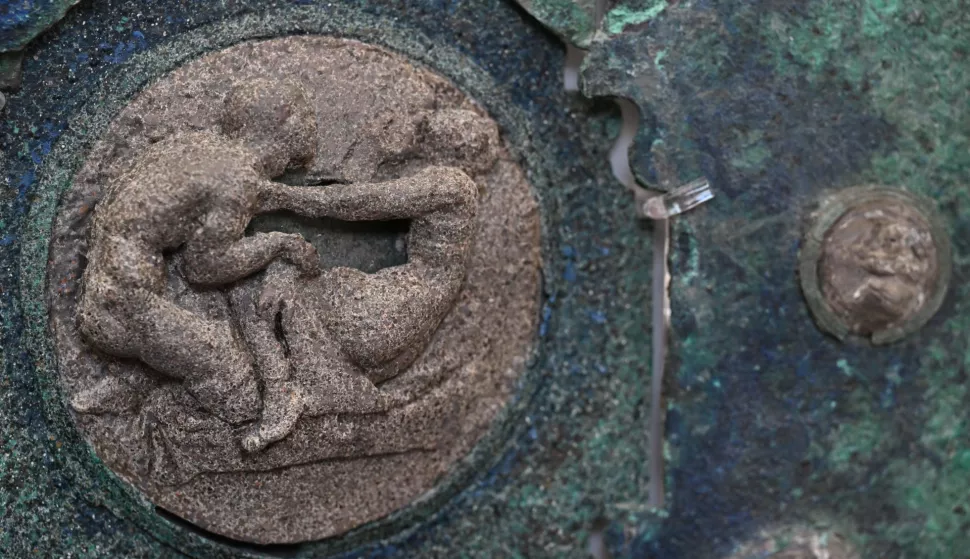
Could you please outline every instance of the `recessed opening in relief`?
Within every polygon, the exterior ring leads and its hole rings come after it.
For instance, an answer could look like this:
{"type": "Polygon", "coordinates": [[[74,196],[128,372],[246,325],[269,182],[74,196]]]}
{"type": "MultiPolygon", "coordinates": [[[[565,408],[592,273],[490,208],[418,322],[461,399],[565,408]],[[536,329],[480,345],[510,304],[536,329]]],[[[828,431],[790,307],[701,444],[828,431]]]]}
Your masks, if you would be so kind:
{"type": "Polygon", "coordinates": [[[491,118],[450,83],[382,49],[352,41],[322,37],[291,37],[239,45],[186,64],[143,91],[119,114],[64,196],[51,247],[50,278],[75,278],[63,285],[51,280],[52,322],[65,398],[80,429],[109,468],[147,494],[155,504],[213,533],[260,544],[302,542],[336,535],[397,510],[429,490],[475,444],[504,405],[532,347],[540,292],[538,209],[521,169],[512,161],[491,118]]]}

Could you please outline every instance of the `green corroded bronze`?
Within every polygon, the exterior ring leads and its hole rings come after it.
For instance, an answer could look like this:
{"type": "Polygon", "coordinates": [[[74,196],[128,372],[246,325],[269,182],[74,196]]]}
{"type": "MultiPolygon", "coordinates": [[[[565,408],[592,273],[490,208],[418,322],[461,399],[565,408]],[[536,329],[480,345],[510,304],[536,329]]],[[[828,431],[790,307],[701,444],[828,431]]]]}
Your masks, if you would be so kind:
{"type": "Polygon", "coordinates": [[[970,362],[970,141],[968,115],[970,25],[958,0],[745,0],[615,3],[599,15],[592,3],[532,2],[527,10],[566,39],[590,50],[581,73],[584,92],[633,99],[643,116],[631,159],[642,183],[663,187],[705,176],[715,192],[714,200],[673,220],[671,244],[671,361],[665,393],[668,508],[658,513],[646,507],[646,389],[649,377],[649,228],[634,222],[631,197],[609,178],[605,159],[616,122],[558,91],[562,52],[519,11],[500,1],[440,2],[294,2],[283,7],[255,1],[189,2],[82,2],[51,35],[29,46],[22,91],[10,95],[0,123],[0,143],[6,168],[0,195],[0,297],[3,337],[0,419],[0,551],[4,557],[314,557],[364,555],[379,557],[584,557],[593,531],[614,557],[681,559],[730,557],[767,533],[782,548],[788,534],[837,534],[868,558],[948,559],[970,547],[970,393],[966,368],[970,362]],[[545,285],[539,351],[509,419],[459,477],[448,478],[452,499],[435,498],[342,539],[284,548],[249,548],[196,531],[155,510],[95,459],[68,421],[48,347],[44,294],[46,278],[49,219],[84,154],[120,107],[147,83],[182,61],[247,38],[324,31],[385,44],[449,77],[493,112],[542,199],[545,285]],[[811,213],[823,196],[861,184],[892,185],[932,201],[953,248],[950,287],[938,312],[922,327],[889,346],[842,343],[818,328],[804,299],[797,272],[811,213]]]}
{"type": "Polygon", "coordinates": [[[0,53],[0,89],[12,89],[18,87],[20,82],[20,74],[23,58],[23,52],[15,51],[17,52],[10,52],[0,53]]]}
{"type": "MultiPolygon", "coordinates": [[[[631,23],[621,26],[600,25],[589,43],[581,78],[586,94],[629,98],[641,109],[641,126],[629,157],[642,184],[664,185],[664,174],[709,178],[716,196],[711,202],[674,220],[671,251],[672,359],[674,381],[667,386],[674,503],[653,551],[663,557],[708,556],[669,541],[681,537],[714,543],[708,549],[733,549],[737,532],[764,525],[762,518],[838,531],[857,543],[864,557],[948,558],[968,546],[966,485],[970,484],[970,411],[966,369],[970,354],[970,293],[965,284],[970,268],[970,217],[968,107],[970,26],[958,1],[814,0],[799,3],[780,0],[712,2],[698,0],[666,4],[662,11],[649,1],[632,10],[625,3],[609,4],[631,23]],[[799,286],[799,254],[813,250],[803,242],[819,200],[859,184],[887,184],[929,201],[938,217],[932,220],[952,242],[952,278],[938,311],[887,337],[903,339],[889,346],[843,344],[817,327],[799,286]]],[[[550,18],[542,22],[558,33],[564,22],[550,18]]]]}
{"type": "Polygon", "coordinates": [[[7,52],[21,50],[35,38],[64,17],[68,10],[81,0],[23,0],[4,3],[4,12],[0,17],[4,32],[0,37],[0,52],[7,52]]]}
{"type": "Polygon", "coordinates": [[[598,0],[573,0],[569,1],[555,0],[521,0],[520,5],[536,18],[550,26],[563,39],[582,48],[588,47],[595,31],[598,17],[597,10],[598,0]]]}

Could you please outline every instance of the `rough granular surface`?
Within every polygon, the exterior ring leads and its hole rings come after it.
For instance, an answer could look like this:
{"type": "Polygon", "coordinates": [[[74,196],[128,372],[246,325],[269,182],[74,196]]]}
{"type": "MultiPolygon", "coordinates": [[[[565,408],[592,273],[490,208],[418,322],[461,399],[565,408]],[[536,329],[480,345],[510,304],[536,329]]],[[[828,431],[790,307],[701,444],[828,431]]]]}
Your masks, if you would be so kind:
{"type": "MultiPolygon", "coordinates": [[[[142,92],[120,113],[63,198],[51,243],[49,297],[62,389],[81,431],[104,463],[161,507],[212,532],[256,544],[300,542],[337,535],[397,510],[433,488],[437,480],[469,452],[504,406],[530,353],[537,322],[540,275],[538,209],[523,172],[510,157],[490,117],[449,82],[382,49],[347,40],[322,37],[291,37],[242,44],[188,63],[142,92]],[[226,253],[173,237],[159,205],[200,168],[199,183],[211,186],[216,163],[220,179],[232,184],[237,163],[246,206],[240,214],[250,227],[227,248],[250,263],[229,274],[226,253]],[[316,126],[290,126],[297,135],[315,131],[316,153],[294,165],[267,153],[295,144],[294,135],[261,135],[274,120],[305,119],[304,101],[313,109],[316,126]],[[164,238],[143,253],[131,250],[153,226],[164,238]],[[135,273],[119,273],[114,263],[136,258],[135,273]],[[132,220],[129,234],[114,233],[117,220],[132,220]],[[234,378],[247,367],[255,371],[246,382],[234,378]],[[321,267],[305,262],[316,251],[321,267]],[[228,370],[232,380],[220,381],[219,370],[228,370]],[[166,346],[181,364],[165,359],[166,346]],[[273,97],[275,83],[288,95],[273,97]]],[[[197,206],[188,220],[199,220],[202,228],[224,224],[197,206]]]]}

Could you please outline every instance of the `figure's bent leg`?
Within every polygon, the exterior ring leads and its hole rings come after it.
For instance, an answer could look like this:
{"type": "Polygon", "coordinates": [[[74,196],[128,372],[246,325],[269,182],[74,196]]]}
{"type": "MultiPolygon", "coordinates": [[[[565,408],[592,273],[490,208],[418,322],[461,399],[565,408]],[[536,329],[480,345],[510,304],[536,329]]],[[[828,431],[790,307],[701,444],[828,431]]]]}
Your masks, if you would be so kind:
{"type": "MultiPolygon", "coordinates": [[[[304,399],[304,413],[309,415],[362,414],[380,413],[388,410],[385,396],[363,373],[360,367],[351,362],[323,323],[327,313],[322,297],[326,297],[326,278],[303,279],[294,268],[281,262],[275,262],[270,266],[262,279],[261,292],[254,296],[257,302],[257,312],[264,322],[271,321],[276,324],[284,344],[285,356],[292,385],[302,391],[304,399]]],[[[278,367],[266,367],[272,370],[283,370],[278,367]]]]}
{"type": "Polygon", "coordinates": [[[99,414],[109,413],[116,414],[136,409],[143,403],[145,395],[158,387],[158,380],[148,372],[143,364],[131,361],[124,363],[112,360],[107,363],[107,374],[93,385],[79,391],[71,396],[69,403],[76,412],[99,414]]]}
{"type": "Polygon", "coordinates": [[[83,338],[100,350],[118,357],[128,358],[137,356],[133,347],[133,333],[126,323],[125,318],[118,311],[126,301],[121,298],[121,289],[109,282],[100,278],[86,278],[78,306],[77,327],[83,338]]]}
{"type": "MultiPolygon", "coordinates": [[[[253,280],[234,287],[229,293],[234,315],[241,329],[246,342],[255,359],[257,372],[263,383],[262,399],[263,403],[261,419],[252,431],[243,438],[242,445],[247,452],[256,452],[277,441],[281,440],[291,433],[305,408],[302,390],[291,378],[291,368],[283,345],[277,337],[276,323],[278,307],[262,317],[256,308],[260,285],[253,280]]],[[[272,288],[286,290],[288,286],[273,282],[272,288]]],[[[289,293],[281,292],[281,297],[289,298],[289,293]]]]}
{"type": "MultiPolygon", "coordinates": [[[[95,348],[111,355],[123,358],[137,357],[133,333],[123,315],[117,312],[123,302],[121,298],[122,291],[109,281],[92,274],[86,281],[78,306],[77,327],[82,337],[95,348]]],[[[70,399],[71,408],[80,413],[118,413],[139,404],[139,389],[152,382],[150,378],[143,378],[137,373],[133,375],[127,374],[113,362],[108,364],[108,374],[93,385],[77,392],[70,399]]]]}
{"type": "Polygon", "coordinates": [[[147,303],[133,319],[130,328],[138,333],[137,355],[140,359],[158,372],[176,378],[182,378],[187,391],[197,398],[203,407],[229,423],[238,423],[254,419],[259,411],[259,393],[250,357],[242,340],[238,338],[229,322],[208,320],[181,308],[155,294],[147,296],[147,303]]]}

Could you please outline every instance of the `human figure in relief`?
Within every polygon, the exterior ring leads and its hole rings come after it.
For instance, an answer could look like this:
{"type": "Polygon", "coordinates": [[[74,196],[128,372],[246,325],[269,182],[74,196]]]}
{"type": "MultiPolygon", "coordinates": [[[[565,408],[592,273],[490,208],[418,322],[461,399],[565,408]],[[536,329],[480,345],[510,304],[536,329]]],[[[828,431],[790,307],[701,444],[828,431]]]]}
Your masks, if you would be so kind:
{"type": "MultiPolygon", "coordinates": [[[[299,84],[256,79],[238,85],[226,97],[220,133],[202,132],[173,136],[144,150],[127,173],[110,186],[94,212],[89,253],[79,302],[78,324],[81,334],[96,347],[115,356],[138,359],[165,376],[183,380],[183,386],[210,412],[233,425],[257,418],[261,400],[251,352],[261,352],[239,337],[230,321],[214,321],[184,309],[166,298],[166,252],[182,250],[182,274],[192,285],[213,286],[229,284],[265,268],[273,260],[282,256],[309,276],[320,273],[319,258],[314,248],[300,236],[275,232],[243,236],[252,215],[260,211],[261,189],[274,186],[268,179],[311,162],[316,150],[316,120],[306,93],[299,84]]],[[[117,379],[109,377],[94,387],[75,396],[71,404],[77,409],[88,409],[112,390],[117,379]]],[[[263,409],[278,407],[270,398],[263,398],[263,409]]]]}
{"type": "MultiPolygon", "coordinates": [[[[381,412],[393,404],[377,386],[408,368],[424,349],[459,294],[476,228],[479,188],[469,175],[486,172],[495,164],[499,133],[490,121],[469,110],[451,109],[420,114],[411,122],[416,140],[407,155],[428,165],[400,179],[312,187],[279,185],[261,191],[260,208],[289,211],[308,217],[355,221],[410,220],[406,264],[369,273],[338,266],[313,277],[301,276],[295,267],[274,261],[262,280],[258,301],[234,303],[237,309],[255,308],[262,321],[241,320],[242,330],[253,329],[247,336],[268,336],[258,324],[277,323],[287,349],[267,338],[261,367],[300,379],[291,385],[300,387],[274,420],[265,420],[243,440],[243,447],[251,453],[289,435],[301,414],[313,415],[362,414],[381,412]]],[[[421,371],[430,383],[448,371],[421,371]]],[[[235,298],[245,290],[235,290],[235,298]]]]}
{"type": "MultiPolygon", "coordinates": [[[[88,341],[108,354],[138,359],[165,376],[177,378],[205,409],[232,425],[260,418],[241,443],[251,453],[289,435],[301,415],[385,412],[389,403],[375,385],[407,368],[422,351],[459,292],[474,231],[478,188],[465,172],[455,167],[429,166],[403,179],[312,187],[287,186],[270,181],[289,169],[307,167],[315,154],[316,123],[312,106],[300,85],[253,79],[235,87],[226,98],[221,134],[199,133],[179,136],[150,147],[96,206],[89,257],[79,305],[79,329],[88,341]],[[343,267],[320,272],[317,252],[301,236],[273,233],[244,237],[244,230],[255,213],[288,210],[305,216],[355,221],[411,219],[407,264],[369,274],[343,267]],[[191,284],[209,286],[229,285],[270,266],[254,299],[250,280],[231,288],[228,294],[239,333],[230,321],[213,321],[184,309],[165,298],[165,252],[182,249],[182,273],[191,284]],[[314,393],[306,393],[307,377],[314,393]]],[[[455,163],[493,164],[497,133],[493,126],[470,111],[456,110],[424,115],[419,121],[425,152],[460,147],[451,157],[455,163]]],[[[74,408],[82,412],[111,389],[111,377],[73,398],[74,408]]]]}
{"type": "MultiPolygon", "coordinates": [[[[264,423],[243,441],[244,448],[252,452],[288,435],[304,410],[312,415],[351,413],[372,413],[386,410],[388,403],[376,385],[399,374],[420,354],[456,298],[465,275],[466,262],[474,231],[478,196],[477,185],[461,170],[450,167],[429,167],[409,177],[384,182],[310,187],[280,187],[261,203],[268,208],[288,210],[308,216],[353,221],[411,219],[407,263],[368,274],[352,268],[335,267],[314,278],[302,277],[292,266],[270,265],[257,306],[264,323],[279,322],[290,355],[285,355],[281,347],[260,357],[268,370],[284,372],[295,368],[313,389],[313,393],[297,393],[284,419],[264,423]]],[[[255,330],[250,336],[258,335],[258,324],[247,320],[241,327],[255,330]]]]}

